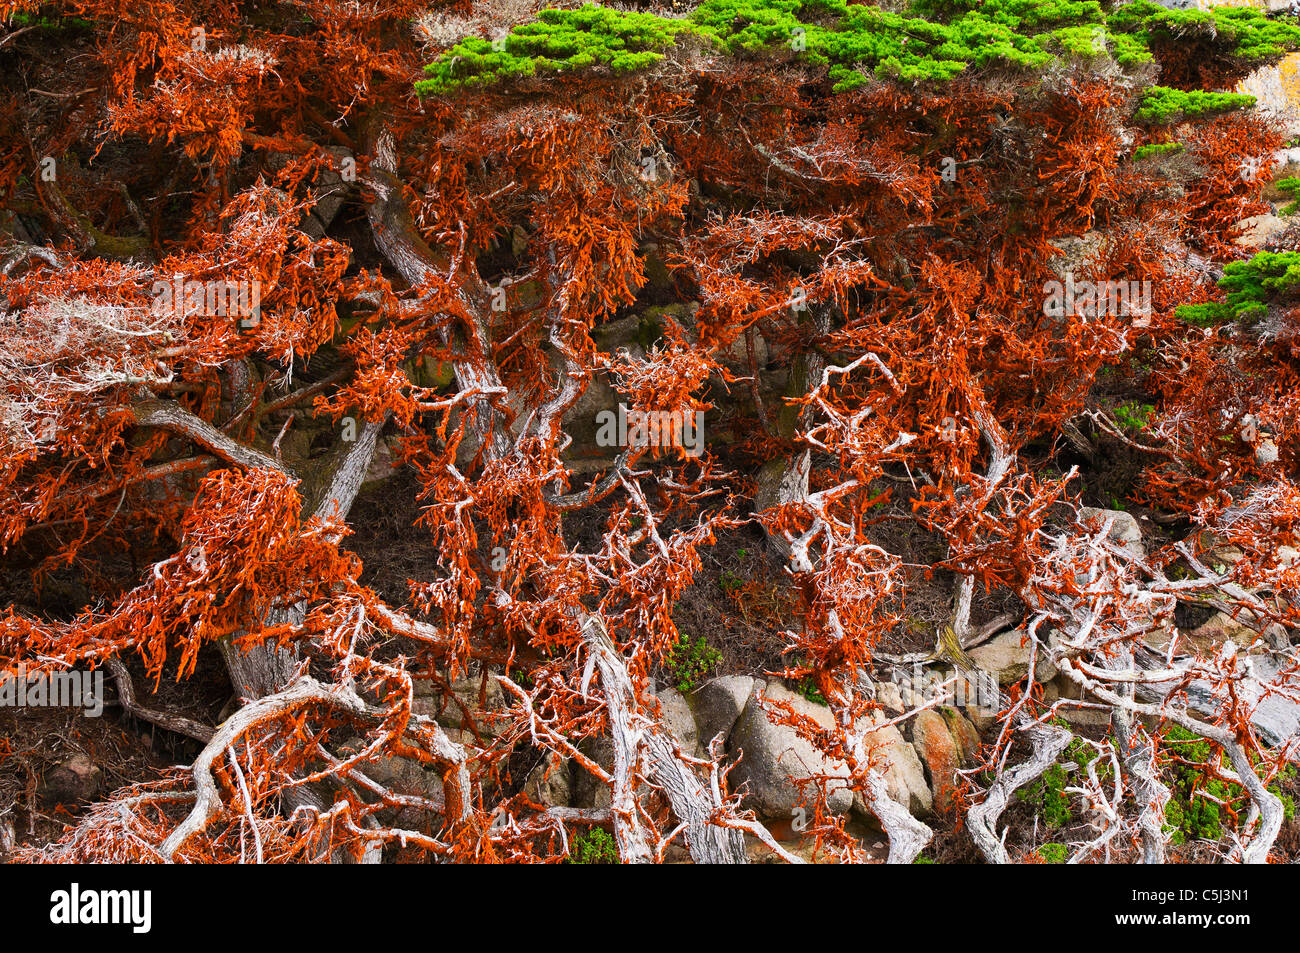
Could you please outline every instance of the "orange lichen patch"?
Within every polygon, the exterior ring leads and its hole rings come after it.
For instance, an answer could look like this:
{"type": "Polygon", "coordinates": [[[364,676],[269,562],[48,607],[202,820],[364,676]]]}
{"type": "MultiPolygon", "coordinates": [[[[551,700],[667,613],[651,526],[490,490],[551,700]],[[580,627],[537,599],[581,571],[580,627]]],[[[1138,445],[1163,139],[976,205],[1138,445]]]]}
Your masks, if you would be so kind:
{"type": "Polygon", "coordinates": [[[931,709],[918,715],[913,726],[913,743],[926,767],[933,790],[935,809],[940,812],[948,811],[954,804],[958,784],[957,771],[961,765],[961,754],[942,716],[931,709]]]}
{"type": "Polygon", "coordinates": [[[1263,67],[1242,80],[1235,87],[1236,92],[1256,96],[1258,108],[1268,113],[1282,113],[1300,110],[1300,53],[1289,53],[1278,63],[1263,67]]]}

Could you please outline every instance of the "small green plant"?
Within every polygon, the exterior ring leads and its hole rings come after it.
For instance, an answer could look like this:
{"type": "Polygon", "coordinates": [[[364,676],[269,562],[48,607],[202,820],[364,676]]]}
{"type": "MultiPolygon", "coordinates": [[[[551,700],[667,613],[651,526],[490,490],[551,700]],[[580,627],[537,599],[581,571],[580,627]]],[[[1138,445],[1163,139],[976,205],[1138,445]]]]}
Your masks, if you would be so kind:
{"type": "Polygon", "coordinates": [[[1037,853],[1044,863],[1051,864],[1064,864],[1068,858],[1068,849],[1065,844],[1055,843],[1047,843],[1042,845],[1038,848],[1037,853]]]}
{"type": "Polygon", "coordinates": [[[1280,210],[1281,216],[1290,216],[1300,210],[1300,178],[1292,177],[1287,177],[1277,180],[1274,184],[1276,188],[1290,196],[1291,201],[1280,210]]]}
{"type": "Polygon", "coordinates": [[[615,838],[602,828],[594,827],[587,832],[575,838],[572,842],[567,862],[573,864],[620,864],[615,838]]]}
{"type": "MultiPolygon", "coordinates": [[[[1247,797],[1241,785],[1215,777],[1210,768],[1217,762],[1221,764],[1224,757],[1221,751],[1209,741],[1175,724],[1166,731],[1164,738],[1167,749],[1175,758],[1169,769],[1171,798],[1166,807],[1165,820],[1171,843],[1177,845],[1192,840],[1218,840],[1232,824],[1232,816],[1227,807],[1234,808],[1247,797]]],[[[1280,785],[1274,782],[1267,789],[1282,800],[1285,819],[1294,817],[1294,800],[1281,792],[1280,785]]],[[[1288,765],[1279,772],[1279,779],[1293,779],[1296,770],[1293,765],[1288,765]]]]}
{"type": "MultiPolygon", "coordinates": [[[[1060,828],[1070,822],[1073,816],[1069,795],[1064,792],[1068,784],[1068,773],[1062,764],[1058,763],[1048,768],[1040,777],[1017,792],[1017,796],[1032,807],[1039,814],[1050,829],[1060,828]]],[[[1093,757],[1092,750],[1084,741],[1077,739],[1068,745],[1063,755],[1081,769],[1085,768],[1093,757]]],[[[1098,779],[1104,779],[1109,772],[1103,764],[1098,771],[1098,779]]]]}
{"type": "Polygon", "coordinates": [[[1136,162],[1152,159],[1163,158],[1184,151],[1184,146],[1180,143],[1175,142],[1171,143],[1153,143],[1142,146],[1134,150],[1131,158],[1136,162]]]}
{"type": "Polygon", "coordinates": [[[733,573],[728,569],[723,569],[718,578],[718,584],[724,594],[730,594],[739,590],[745,585],[745,581],[733,573]]]}
{"type": "Polygon", "coordinates": [[[825,698],[817,688],[813,680],[809,677],[804,677],[795,685],[795,691],[807,700],[819,705],[825,706],[828,704],[825,698]]]}
{"type": "Polygon", "coordinates": [[[651,312],[645,312],[639,318],[636,338],[638,343],[644,350],[648,351],[663,339],[664,329],[663,323],[659,316],[651,312]]]}
{"type": "Polygon", "coordinates": [[[1155,407],[1151,404],[1139,404],[1135,402],[1124,402],[1115,407],[1113,414],[1115,420],[1125,431],[1136,432],[1143,430],[1147,425],[1155,407]]]}
{"type": "MultiPolygon", "coordinates": [[[[819,705],[825,706],[829,704],[817,687],[815,680],[810,676],[806,675],[792,683],[792,691],[809,701],[819,705]]],[[[796,667],[803,667],[806,663],[801,659],[797,659],[795,663],[796,667]]]]}
{"type": "Polygon", "coordinates": [[[708,643],[704,636],[699,636],[694,640],[682,639],[671,651],[666,661],[666,669],[679,692],[686,693],[692,691],[700,681],[707,677],[721,661],[721,654],[708,643]]]}

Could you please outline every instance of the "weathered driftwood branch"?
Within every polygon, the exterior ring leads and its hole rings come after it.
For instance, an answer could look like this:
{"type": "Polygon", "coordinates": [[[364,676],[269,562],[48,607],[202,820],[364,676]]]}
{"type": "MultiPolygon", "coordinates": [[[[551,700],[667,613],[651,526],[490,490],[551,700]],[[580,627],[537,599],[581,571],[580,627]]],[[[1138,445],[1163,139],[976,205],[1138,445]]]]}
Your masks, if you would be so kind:
{"type": "Polygon", "coordinates": [[[1255,767],[1235,734],[1229,727],[1208,724],[1173,706],[1139,703],[1123,696],[1087,675],[1069,659],[1061,660],[1061,671],[1082,688],[1116,709],[1124,709],[1134,714],[1170,720],[1191,732],[1220,746],[1232,764],[1232,772],[1221,770],[1219,774],[1243,787],[1252,802],[1252,818],[1256,823],[1253,835],[1234,849],[1234,854],[1242,863],[1265,864],[1285,817],[1282,801],[1267,789],[1256,773],[1255,767]]]}
{"type": "Polygon", "coordinates": [[[968,829],[977,846],[990,863],[1003,864],[1011,863],[1002,839],[996,835],[996,824],[1016,790],[1036,779],[1052,766],[1074,737],[1066,729],[1044,724],[1036,724],[1024,731],[1034,749],[1031,757],[1013,768],[1000,772],[982,802],[972,807],[967,814],[968,829]]]}
{"type": "MultiPolygon", "coordinates": [[[[1142,862],[1146,864],[1163,864],[1166,859],[1166,847],[1169,837],[1165,832],[1165,807],[1171,796],[1169,788],[1160,781],[1154,757],[1154,747],[1139,726],[1135,726],[1132,711],[1125,706],[1113,710],[1111,723],[1124,771],[1132,781],[1134,797],[1139,806],[1138,826],[1141,833],[1142,862]]],[[[1118,669],[1132,667],[1133,653],[1126,645],[1116,657],[1103,660],[1111,667],[1118,669]]],[[[1134,685],[1122,686],[1120,695],[1129,701],[1133,699],[1134,685]]]]}
{"type": "Polygon", "coordinates": [[[141,426],[157,427],[190,439],[226,461],[250,468],[264,467],[282,472],[288,472],[286,468],[273,457],[235,440],[207,422],[174,403],[161,401],[146,401],[133,406],[132,410],[137,422],[141,426]]]}
{"type": "Polygon", "coordinates": [[[176,852],[192,836],[205,830],[222,801],[212,773],[214,762],[223,757],[226,750],[240,735],[257,724],[313,703],[323,703],[363,716],[367,713],[365,703],[356,694],[332,691],[308,676],[303,676],[283,691],[254,700],[236,712],[221,725],[195,761],[191,769],[196,791],[196,804],[184,821],[174,829],[161,846],[160,853],[167,862],[172,861],[176,852]]]}
{"type": "MultiPolygon", "coordinates": [[[[212,774],[213,766],[239,737],[257,725],[311,704],[324,704],[359,718],[380,722],[388,715],[385,710],[369,705],[348,685],[327,686],[304,674],[282,691],[253,700],[237,711],[218,728],[191,768],[196,790],[196,803],[190,814],[166,839],[159,851],[168,862],[190,837],[205,830],[220,805],[220,795],[212,774]]],[[[451,824],[465,821],[471,808],[470,781],[463,747],[452,742],[438,725],[430,719],[415,716],[409,728],[443,769],[444,817],[451,824]]],[[[301,798],[294,811],[305,809],[319,812],[321,806],[314,797],[301,798]]]]}
{"type": "Polygon", "coordinates": [[[213,737],[215,729],[186,717],[152,710],[138,704],[131,676],[125,665],[117,658],[110,657],[105,660],[104,665],[112,675],[118,690],[118,700],[124,710],[136,718],[205,743],[213,737]]]}
{"type": "Polygon", "coordinates": [[[583,619],[583,635],[600,676],[608,712],[615,757],[613,792],[613,816],[622,854],[637,862],[650,861],[652,853],[639,824],[635,823],[632,787],[643,747],[648,757],[648,772],[652,781],[663,789],[675,814],[686,826],[687,847],[696,863],[747,863],[741,831],[715,822],[716,813],[726,810],[719,793],[706,786],[682,757],[677,742],[660,723],[643,712],[625,664],[597,615],[583,619]]]}

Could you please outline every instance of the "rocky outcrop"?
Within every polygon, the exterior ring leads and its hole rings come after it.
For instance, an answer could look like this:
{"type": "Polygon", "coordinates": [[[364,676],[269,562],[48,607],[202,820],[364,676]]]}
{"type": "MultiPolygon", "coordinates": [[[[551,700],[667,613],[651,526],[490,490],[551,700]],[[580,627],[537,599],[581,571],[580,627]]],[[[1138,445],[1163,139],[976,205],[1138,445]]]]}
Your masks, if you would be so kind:
{"type": "MultiPolygon", "coordinates": [[[[1300,56],[1292,52],[1278,62],[1258,68],[1238,84],[1236,91],[1256,96],[1256,109],[1260,114],[1269,116],[1282,124],[1286,136],[1300,135],[1300,110],[1296,109],[1300,101],[1300,56]]],[[[1264,0],[1255,4],[1264,9],[1273,10],[1284,9],[1290,5],[1290,0],[1264,0]]]]}
{"type": "Polygon", "coordinates": [[[529,773],[524,786],[526,792],[530,798],[540,804],[550,806],[568,806],[574,801],[573,764],[571,759],[552,753],[546,756],[529,773]]]}
{"type": "MultiPolygon", "coordinates": [[[[835,727],[830,710],[795,693],[780,684],[738,674],[711,679],[687,696],[668,686],[657,690],[659,718],[688,756],[704,756],[712,739],[721,738],[723,757],[735,762],[728,784],[744,793],[744,803],[766,821],[789,823],[815,794],[816,778],[830,778],[828,806],[840,815],[851,810],[870,818],[868,805],[848,787],[848,766],[822,755],[822,751],[784,724],[763,703],[784,705],[824,729],[835,727]]],[[[883,682],[876,687],[882,707],[871,714],[864,748],[873,766],[883,774],[889,795],[918,817],[951,807],[959,782],[957,771],[974,763],[981,742],[975,727],[961,712],[950,708],[928,710],[898,725],[889,723],[904,702],[909,708],[920,701],[913,691],[883,682]]],[[[609,790],[569,759],[551,753],[530,768],[522,785],[529,798],[543,805],[587,808],[610,806],[609,790]]],[[[404,792],[440,797],[440,778],[406,759],[388,758],[368,769],[376,781],[404,792]]],[[[468,678],[452,686],[456,699],[479,715],[503,704],[495,683],[490,680],[485,706],[478,678],[468,678]]],[[[436,714],[456,739],[473,746],[473,736],[459,729],[460,709],[454,700],[442,708],[443,696],[420,696],[415,705],[426,714],[436,714]]],[[[607,739],[588,738],[579,745],[585,756],[609,769],[614,759],[607,739]]],[[[479,730],[486,738],[491,720],[478,717],[479,730]]]]}
{"type": "Polygon", "coordinates": [[[1285,231],[1292,224],[1289,220],[1273,214],[1266,213],[1244,219],[1238,224],[1242,231],[1234,240],[1235,244],[1246,248],[1259,249],[1265,248],[1273,237],[1285,231]]]}
{"type": "Polygon", "coordinates": [[[85,753],[77,753],[46,772],[43,781],[41,793],[48,802],[59,804],[73,804],[90,800],[99,792],[103,778],[102,770],[85,753]]]}
{"type": "MultiPolygon", "coordinates": [[[[810,800],[813,788],[799,783],[815,777],[848,778],[849,772],[843,763],[826,759],[819,750],[789,727],[779,723],[763,705],[764,698],[771,703],[787,705],[799,714],[813,720],[820,728],[829,729],[835,725],[829,709],[809,702],[774,682],[763,689],[756,685],[730,736],[729,748],[740,755],[739,763],[731,776],[733,783],[746,785],[746,803],[762,816],[790,817],[797,806],[810,800]]],[[[828,786],[828,807],[834,813],[847,813],[854,796],[846,784],[837,785],[832,781],[828,786]]]]}
{"type": "Polygon", "coordinates": [[[746,676],[732,675],[713,679],[703,685],[691,695],[690,702],[701,744],[706,749],[715,737],[720,735],[725,742],[747,704],[755,686],[755,679],[746,676]]]}
{"type": "Polygon", "coordinates": [[[982,742],[978,731],[972,721],[956,708],[946,707],[938,710],[946,722],[955,742],[960,760],[964,767],[970,767],[978,762],[982,742]]]}
{"type": "MultiPolygon", "coordinates": [[[[1017,630],[1004,633],[983,644],[971,649],[968,654],[981,670],[993,675],[1001,686],[1010,685],[1025,677],[1028,672],[1031,648],[1027,635],[1017,630]]],[[[1035,663],[1035,681],[1043,683],[1051,681],[1057,674],[1057,667],[1050,662],[1045,651],[1038,651],[1035,663]]]]}
{"type": "Polygon", "coordinates": [[[684,696],[679,692],[670,688],[658,690],[657,695],[660,706],[661,721],[679,743],[683,753],[689,756],[698,756],[700,752],[700,734],[690,706],[684,696]]]}
{"type": "Polygon", "coordinates": [[[944,707],[921,712],[911,723],[911,742],[925,768],[925,775],[933,795],[933,806],[936,811],[945,812],[953,808],[961,782],[959,771],[978,763],[981,740],[975,726],[957,708],[944,707]]]}
{"type": "Polygon", "coordinates": [[[448,729],[465,729],[469,724],[466,715],[467,711],[481,736],[495,736],[498,730],[497,720],[491,716],[506,707],[503,690],[494,678],[489,677],[485,684],[477,675],[460,679],[453,683],[451,697],[443,695],[416,695],[414,711],[436,718],[439,724],[448,729]]]}
{"type": "MultiPolygon", "coordinates": [[[[891,798],[904,806],[915,816],[927,815],[933,808],[932,794],[926,780],[923,763],[915,748],[905,738],[897,726],[881,724],[889,720],[878,712],[873,715],[873,723],[883,725],[866,736],[868,749],[872,754],[874,764],[883,771],[888,792],[891,798]]],[[[855,794],[854,807],[859,813],[870,816],[870,811],[860,794],[855,794]]]]}
{"type": "MultiPolygon", "coordinates": [[[[757,683],[729,738],[728,749],[741,757],[731,776],[734,782],[746,784],[746,803],[763,817],[788,818],[804,797],[801,783],[815,777],[848,778],[848,769],[842,762],[831,760],[785,725],[777,724],[760,699],[782,704],[824,728],[834,727],[830,709],[809,701],[776,683],[763,688],[757,683]]],[[[885,724],[887,717],[878,711],[872,715],[872,723],[881,726],[865,734],[865,746],[874,766],[883,773],[890,796],[918,816],[930,812],[933,803],[921,758],[896,725],[885,724]]],[[[828,806],[834,813],[843,813],[851,807],[869,815],[865,802],[845,785],[837,787],[833,780],[829,786],[828,806]]]]}
{"type": "Polygon", "coordinates": [[[958,785],[957,772],[961,766],[961,753],[953,736],[942,715],[933,710],[925,710],[915,717],[912,729],[914,747],[924,764],[933,794],[933,805],[936,810],[946,813],[953,805],[958,785]]]}
{"type": "Polygon", "coordinates": [[[1110,521],[1111,525],[1108,538],[1123,548],[1134,557],[1139,559],[1146,558],[1140,522],[1131,514],[1121,510],[1109,510],[1083,506],[1079,511],[1080,522],[1099,527],[1110,521]]]}

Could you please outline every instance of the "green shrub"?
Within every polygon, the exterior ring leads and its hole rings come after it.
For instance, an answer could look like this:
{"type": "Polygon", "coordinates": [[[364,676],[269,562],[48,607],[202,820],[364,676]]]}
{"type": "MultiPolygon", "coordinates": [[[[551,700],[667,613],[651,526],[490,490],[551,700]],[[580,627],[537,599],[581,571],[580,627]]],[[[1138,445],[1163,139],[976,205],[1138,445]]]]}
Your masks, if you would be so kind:
{"type": "Polygon", "coordinates": [[[1180,319],[1203,326],[1228,320],[1247,321],[1262,317],[1271,302],[1294,295],[1300,287],[1300,252],[1259,252],[1252,259],[1227,263],[1217,286],[1228,293],[1225,301],[1178,307],[1175,312],[1180,319]]]}
{"type": "MultiPolygon", "coordinates": [[[[443,94],[455,88],[544,72],[603,68],[617,74],[642,69],[662,61],[669,50],[688,37],[726,56],[782,56],[825,69],[837,92],[867,84],[872,76],[910,82],[952,79],[970,68],[1007,67],[1038,72],[1058,61],[1111,60],[1126,68],[1152,61],[1149,40],[1191,37],[1211,55],[1252,65],[1272,61],[1300,46],[1300,27],[1271,19],[1255,7],[1173,11],[1145,0],[1119,6],[1109,13],[1096,0],[984,0],[958,3],[918,0],[904,13],[846,0],[705,0],[685,20],[609,9],[589,3],[577,9],[545,9],[532,22],[518,25],[496,43],[470,36],[426,66],[426,78],[415,85],[421,95],[443,94]]],[[[1250,97],[1165,90],[1143,108],[1157,121],[1232,108],[1253,102],[1250,97]]]]}
{"type": "Polygon", "coordinates": [[[686,693],[691,691],[714,670],[721,660],[721,654],[709,645],[705,637],[699,636],[693,641],[684,638],[672,649],[664,666],[679,692],[686,693]]]}
{"type": "Polygon", "coordinates": [[[1277,189],[1289,195],[1292,200],[1280,210],[1280,215],[1289,216],[1300,210],[1300,178],[1292,177],[1287,177],[1276,181],[1274,185],[1277,189]]]}
{"type": "Polygon", "coordinates": [[[1178,306],[1175,310],[1176,316],[1190,324],[1200,327],[1211,327],[1232,320],[1235,315],[1230,307],[1220,302],[1207,302],[1202,304],[1178,306]]]}
{"type": "Polygon", "coordinates": [[[1038,856],[1047,864],[1064,864],[1068,858],[1069,854],[1067,846],[1059,843],[1047,843],[1040,846],[1037,851],[1038,856]]]}
{"type": "Polygon", "coordinates": [[[41,13],[34,13],[14,12],[9,19],[9,26],[15,29],[27,27],[37,27],[54,31],[73,29],[90,29],[95,25],[93,21],[84,18],[60,14],[48,15],[41,13]]]}
{"type": "Polygon", "coordinates": [[[1171,143],[1153,143],[1142,146],[1134,150],[1131,158],[1136,162],[1151,159],[1161,158],[1184,151],[1185,147],[1181,143],[1173,142],[1171,143]]]}
{"type": "Polygon", "coordinates": [[[594,827],[572,840],[567,862],[573,864],[620,864],[616,842],[612,835],[602,828],[594,827]]]}
{"type": "MultiPolygon", "coordinates": [[[[1171,796],[1166,808],[1166,827],[1172,844],[1182,844],[1191,840],[1219,840],[1232,822],[1232,814],[1220,804],[1230,807],[1244,819],[1247,795],[1241,785],[1216,778],[1210,769],[1216,764],[1226,764],[1221,750],[1209,741],[1175,724],[1165,732],[1164,741],[1170,754],[1176,757],[1167,771],[1171,796]]],[[[1267,789],[1282,800],[1285,818],[1294,817],[1294,800],[1283,794],[1275,781],[1267,789]]],[[[1295,766],[1287,765],[1278,775],[1284,780],[1295,777],[1295,766]]],[[[1252,756],[1252,762],[1258,762],[1258,758],[1252,756]]]]}
{"type": "Polygon", "coordinates": [[[1255,103],[1255,97],[1245,94],[1210,92],[1197,90],[1185,91],[1167,87],[1153,86],[1147,91],[1134,115],[1136,120],[1160,124],[1166,124],[1186,119],[1203,118],[1210,115],[1252,107],[1255,103]]]}
{"type": "Polygon", "coordinates": [[[637,70],[663,59],[662,51],[672,46],[679,34],[695,32],[691,24],[646,13],[614,10],[589,3],[575,10],[543,9],[535,21],[517,25],[497,43],[478,37],[466,38],[425,68],[429,78],[415,84],[420,95],[442,93],[461,85],[489,84],[512,76],[532,75],[540,70],[574,70],[604,65],[616,73],[637,70]]]}

